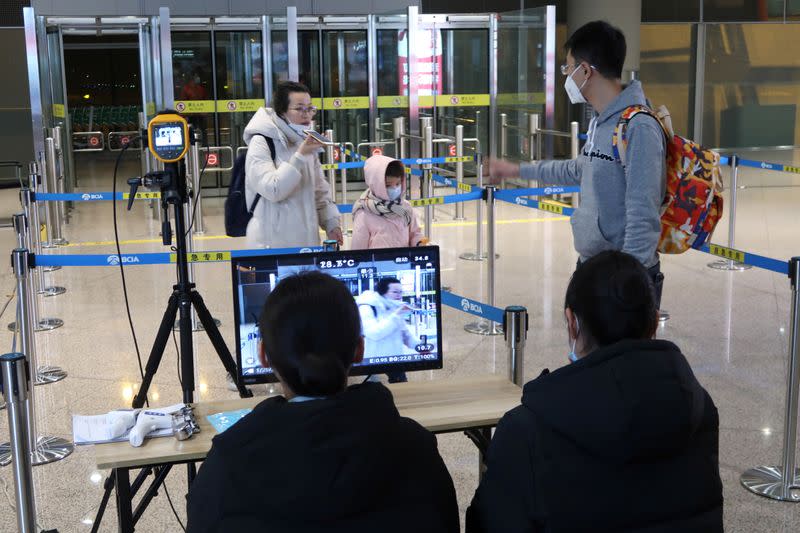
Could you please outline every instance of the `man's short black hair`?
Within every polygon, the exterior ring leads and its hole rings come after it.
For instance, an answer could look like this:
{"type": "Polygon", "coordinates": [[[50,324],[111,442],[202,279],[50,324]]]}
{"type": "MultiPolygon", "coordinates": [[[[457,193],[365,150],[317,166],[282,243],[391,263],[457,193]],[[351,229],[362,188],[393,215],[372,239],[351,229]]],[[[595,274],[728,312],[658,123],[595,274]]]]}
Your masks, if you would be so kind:
{"type": "Polygon", "coordinates": [[[310,93],[309,89],[304,85],[293,81],[284,81],[279,82],[274,90],[272,106],[274,111],[280,116],[284,116],[287,111],[290,103],[289,99],[291,93],[310,93]]]}
{"type": "Polygon", "coordinates": [[[626,43],[624,34],[617,28],[604,21],[594,21],[584,25],[574,32],[565,43],[564,47],[575,59],[576,63],[584,61],[593,66],[600,74],[609,79],[617,79],[621,78],[626,55],[626,43]]]}

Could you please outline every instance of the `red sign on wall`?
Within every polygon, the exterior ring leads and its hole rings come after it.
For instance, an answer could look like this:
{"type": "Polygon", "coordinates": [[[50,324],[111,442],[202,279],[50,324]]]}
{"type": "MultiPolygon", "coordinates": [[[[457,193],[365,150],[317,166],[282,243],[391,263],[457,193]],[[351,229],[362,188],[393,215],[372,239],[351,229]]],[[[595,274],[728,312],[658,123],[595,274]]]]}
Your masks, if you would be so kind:
{"type": "Polygon", "coordinates": [[[219,163],[219,159],[218,154],[214,153],[208,153],[206,156],[206,164],[209,166],[217,166],[219,163]]]}
{"type": "Polygon", "coordinates": [[[449,149],[448,150],[449,156],[454,157],[457,155],[456,146],[454,145],[449,145],[449,149]]]}
{"type": "Polygon", "coordinates": [[[89,138],[89,144],[94,147],[98,146],[100,142],[100,141],[99,137],[94,136],[89,138]]]}

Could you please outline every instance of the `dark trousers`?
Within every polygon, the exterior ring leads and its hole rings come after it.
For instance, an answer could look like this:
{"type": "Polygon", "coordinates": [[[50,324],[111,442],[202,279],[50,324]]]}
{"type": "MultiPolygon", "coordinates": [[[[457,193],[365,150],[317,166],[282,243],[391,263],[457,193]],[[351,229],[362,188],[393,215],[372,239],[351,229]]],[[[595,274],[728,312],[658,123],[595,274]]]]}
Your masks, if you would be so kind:
{"type": "Polygon", "coordinates": [[[654,288],[654,292],[656,308],[660,310],[661,308],[661,302],[663,289],[664,275],[661,271],[660,266],[660,261],[648,269],[654,288]]]}
{"type": "MultiPolygon", "coordinates": [[[[660,261],[654,265],[647,269],[653,284],[654,292],[654,297],[656,305],[656,309],[661,309],[661,303],[663,288],[664,276],[660,268],[660,261]]],[[[581,262],[579,258],[576,268],[581,266],[581,262]]]]}

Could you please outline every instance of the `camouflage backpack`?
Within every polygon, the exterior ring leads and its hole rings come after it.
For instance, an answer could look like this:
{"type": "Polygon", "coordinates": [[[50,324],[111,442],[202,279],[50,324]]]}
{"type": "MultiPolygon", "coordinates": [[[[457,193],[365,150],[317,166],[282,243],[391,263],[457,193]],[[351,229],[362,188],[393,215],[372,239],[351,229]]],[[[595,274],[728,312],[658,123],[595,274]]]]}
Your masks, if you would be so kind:
{"type": "Polygon", "coordinates": [[[669,254],[680,254],[691,248],[699,249],[709,240],[723,212],[722,183],[719,153],[704,148],[694,141],[673,134],[668,111],[662,105],[657,112],[643,106],[630,106],[624,110],[614,131],[612,143],[615,157],[625,167],[625,152],[627,147],[626,130],[631,119],[640,113],[648,115],[656,119],[667,137],[666,150],[666,191],[661,208],[661,233],[658,245],[658,252],[669,254]]]}

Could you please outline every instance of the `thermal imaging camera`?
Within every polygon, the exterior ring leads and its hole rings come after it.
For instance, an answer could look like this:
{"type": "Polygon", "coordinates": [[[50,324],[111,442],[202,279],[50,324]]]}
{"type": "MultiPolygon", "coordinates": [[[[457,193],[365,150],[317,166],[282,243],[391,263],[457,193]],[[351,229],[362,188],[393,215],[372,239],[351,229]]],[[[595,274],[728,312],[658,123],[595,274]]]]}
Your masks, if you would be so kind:
{"type": "Polygon", "coordinates": [[[174,163],[179,161],[186,155],[189,144],[189,130],[187,121],[182,117],[174,113],[166,112],[155,116],[148,124],[148,146],[153,155],[160,161],[164,163],[174,163]]]}

